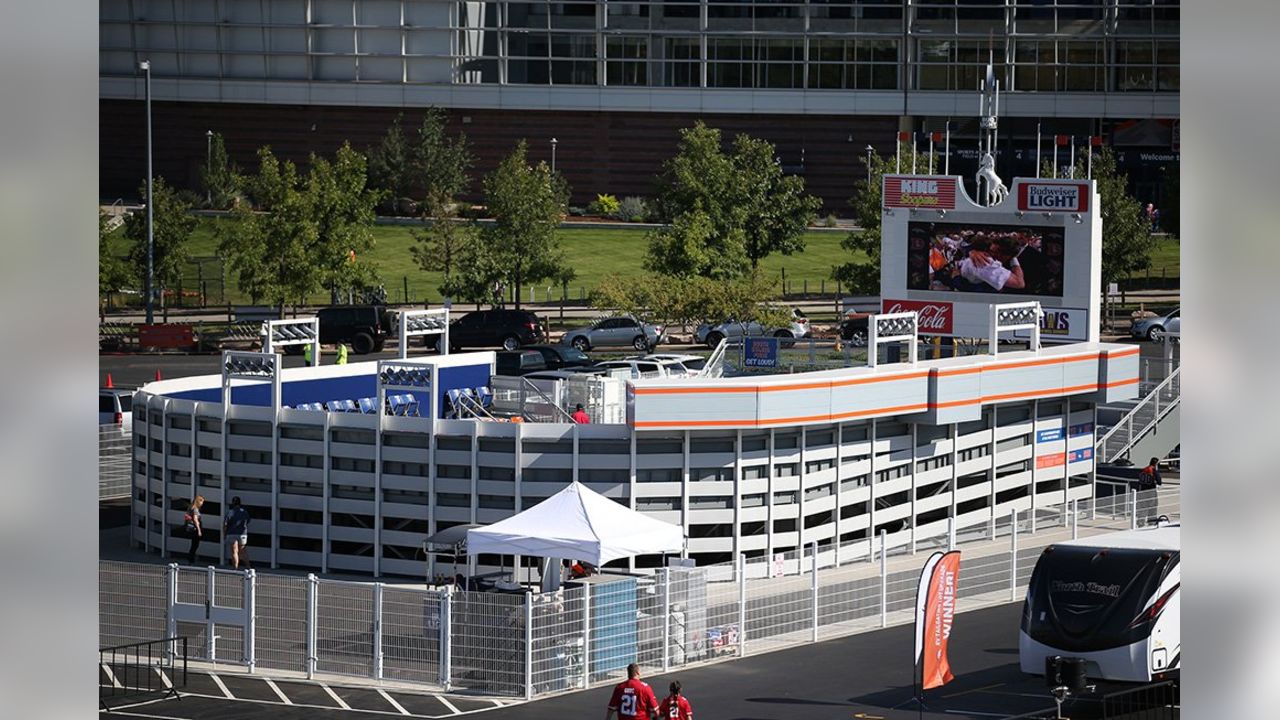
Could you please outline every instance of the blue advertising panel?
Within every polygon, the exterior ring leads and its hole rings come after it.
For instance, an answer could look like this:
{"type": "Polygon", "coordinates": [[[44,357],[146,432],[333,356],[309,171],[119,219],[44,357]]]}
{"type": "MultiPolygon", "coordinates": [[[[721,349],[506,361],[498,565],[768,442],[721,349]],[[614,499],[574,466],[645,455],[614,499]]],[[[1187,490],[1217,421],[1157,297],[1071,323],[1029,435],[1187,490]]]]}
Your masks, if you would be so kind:
{"type": "Polygon", "coordinates": [[[1082,448],[1068,452],[1068,463],[1078,462],[1093,459],[1093,448],[1082,448]]]}
{"type": "Polygon", "coordinates": [[[1036,443],[1044,443],[1058,441],[1064,438],[1063,428],[1059,427],[1036,431],[1036,443]]]}
{"type": "Polygon", "coordinates": [[[744,342],[744,367],[771,368],[777,367],[778,351],[778,339],[770,337],[765,338],[746,338],[744,342]]]}

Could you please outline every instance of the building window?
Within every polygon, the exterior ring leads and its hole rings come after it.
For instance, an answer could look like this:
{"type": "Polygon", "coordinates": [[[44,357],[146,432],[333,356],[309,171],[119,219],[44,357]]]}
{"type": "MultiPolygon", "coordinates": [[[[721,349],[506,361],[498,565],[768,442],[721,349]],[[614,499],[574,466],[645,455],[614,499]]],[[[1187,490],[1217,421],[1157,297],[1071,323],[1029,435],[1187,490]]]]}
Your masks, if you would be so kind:
{"type": "Polygon", "coordinates": [[[768,465],[754,465],[752,466],[745,466],[741,468],[742,480],[756,480],[768,478],[768,465]]]}
{"type": "Polygon", "coordinates": [[[230,448],[228,452],[228,457],[231,462],[238,462],[254,464],[270,464],[270,453],[266,451],[250,450],[235,448],[230,448]]]}
{"type": "Polygon", "coordinates": [[[733,478],[733,467],[725,468],[694,468],[690,469],[690,480],[698,482],[732,482],[733,478]]]}
{"type": "Polygon", "coordinates": [[[629,482],[629,472],[625,469],[586,469],[580,468],[578,475],[579,481],[585,483],[596,483],[623,484],[629,482]]]}
{"type": "Polygon", "coordinates": [[[656,468],[654,469],[638,469],[636,472],[636,478],[637,482],[681,482],[681,470],[677,468],[656,468]]]}
{"type": "Polygon", "coordinates": [[[727,438],[707,437],[692,437],[690,441],[690,454],[707,453],[730,453],[734,452],[735,440],[731,437],[727,438]]]}
{"type": "Polygon", "coordinates": [[[229,434],[236,435],[267,437],[271,437],[271,424],[268,422],[240,420],[232,420],[227,423],[229,434]]]}
{"type": "Polygon", "coordinates": [[[312,496],[319,497],[323,496],[323,489],[320,484],[294,481],[281,481],[281,492],[286,494],[312,496]]]}
{"type": "Polygon", "coordinates": [[[191,429],[191,418],[189,415],[179,414],[172,414],[168,416],[168,426],[172,429],[191,429]]]}
{"type": "Polygon", "coordinates": [[[675,438],[651,438],[641,437],[636,439],[636,451],[638,455],[653,454],[683,454],[683,443],[681,439],[675,438]]]}
{"type": "Polygon", "coordinates": [[[401,476],[416,477],[428,477],[429,466],[425,463],[394,461],[383,461],[383,470],[384,474],[401,476]]]}
{"type": "Polygon", "coordinates": [[[479,479],[486,480],[513,482],[515,478],[514,468],[487,466],[478,466],[479,479]]]}
{"type": "Polygon", "coordinates": [[[470,452],[471,448],[471,437],[447,436],[437,436],[437,450],[470,452]]]}
{"type": "Polygon", "coordinates": [[[289,424],[281,424],[279,430],[281,439],[291,439],[317,441],[323,441],[323,434],[324,430],[322,426],[301,425],[289,424]]]}
{"type": "Polygon", "coordinates": [[[689,507],[693,510],[726,509],[733,509],[733,496],[697,496],[689,498],[689,507]]]}
{"type": "Polygon", "coordinates": [[[773,505],[777,506],[780,505],[795,504],[797,501],[797,491],[787,491],[785,492],[777,492],[773,493],[773,505]]]}
{"type": "Polygon", "coordinates": [[[364,445],[375,445],[375,438],[372,430],[347,428],[333,428],[331,431],[331,438],[333,442],[364,445]]]}
{"type": "Polygon", "coordinates": [[[470,507],[470,496],[465,494],[458,493],[436,492],[436,504],[441,507],[470,507]]]}
{"type": "Polygon", "coordinates": [[[471,470],[470,466],[446,464],[436,464],[436,476],[439,478],[444,478],[467,479],[471,477],[471,470]]]}
{"type": "Polygon", "coordinates": [[[765,505],[765,494],[750,494],[742,496],[741,503],[742,508],[760,507],[765,505]]]}
{"type": "Polygon", "coordinates": [[[323,458],[317,455],[298,453],[289,453],[287,452],[280,455],[280,466],[313,468],[323,469],[323,458]]]}
{"type": "Polygon", "coordinates": [[[806,473],[813,473],[834,468],[835,466],[835,458],[828,458],[814,461],[809,461],[805,463],[805,469],[806,473]]]}
{"type": "Polygon", "coordinates": [[[617,455],[621,455],[625,456],[630,454],[630,442],[626,440],[586,440],[580,439],[578,446],[579,454],[585,455],[590,454],[617,455]]]}
{"type": "Polygon", "coordinates": [[[514,439],[508,438],[496,438],[480,437],[478,440],[478,448],[480,452],[491,452],[507,454],[513,454],[515,451],[515,443],[514,439]]]}
{"type": "Polygon", "coordinates": [[[640,497],[635,500],[637,511],[663,511],[680,510],[682,506],[682,502],[680,497],[640,497]]]}
{"type": "Polygon", "coordinates": [[[483,509],[510,510],[514,510],[515,504],[514,497],[502,495],[479,494],[479,507],[483,509]]]}
{"type": "Polygon", "coordinates": [[[780,463],[774,465],[774,477],[780,478],[785,477],[793,477],[798,475],[798,463],[780,463]]]}
{"type": "Polygon", "coordinates": [[[789,433],[779,433],[774,436],[774,450],[795,449],[799,448],[799,432],[791,432],[789,433]]]}
{"type": "Polygon", "coordinates": [[[427,433],[384,432],[383,437],[383,443],[384,447],[404,447],[422,449],[429,449],[430,437],[427,433]]]}

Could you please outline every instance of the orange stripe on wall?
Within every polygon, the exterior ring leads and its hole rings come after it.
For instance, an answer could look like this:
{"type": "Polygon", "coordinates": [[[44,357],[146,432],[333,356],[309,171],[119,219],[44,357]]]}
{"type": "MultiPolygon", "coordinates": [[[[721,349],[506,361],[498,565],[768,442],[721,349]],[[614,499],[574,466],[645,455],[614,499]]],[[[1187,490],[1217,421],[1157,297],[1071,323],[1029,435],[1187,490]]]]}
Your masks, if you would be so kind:
{"type": "Polygon", "coordinates": [[[1135,384],[1139,381],[1137,377],[1107,383],[1104,385],[1088,384],[1059,388],[994,395],[987,395],[977,398],[931,403],[929,409],[939,409],[964,406],[996,401],[1011,400],[1036,396],[1096,391],[1101,388],[1110,388],[1125,385],[1135,384]]]}

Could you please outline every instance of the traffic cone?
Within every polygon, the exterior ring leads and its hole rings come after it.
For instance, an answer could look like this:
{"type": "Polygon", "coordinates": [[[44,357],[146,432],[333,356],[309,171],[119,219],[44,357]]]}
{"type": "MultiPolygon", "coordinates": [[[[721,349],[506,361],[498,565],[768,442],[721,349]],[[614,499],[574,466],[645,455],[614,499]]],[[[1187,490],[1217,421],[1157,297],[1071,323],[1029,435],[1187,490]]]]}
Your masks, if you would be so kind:
{"type": "Polygon", "coordinates": [[[105,386],[108,389],[112,389],[114,388],[112,376],[109,372],[106,377],[106,381],[105,386]]]}
{"type": "Polygon", "coordinates": [[[161,381],[162,379],[161,371],[158,367],[155,372],[154,380],[157,381],[161,381]]]}

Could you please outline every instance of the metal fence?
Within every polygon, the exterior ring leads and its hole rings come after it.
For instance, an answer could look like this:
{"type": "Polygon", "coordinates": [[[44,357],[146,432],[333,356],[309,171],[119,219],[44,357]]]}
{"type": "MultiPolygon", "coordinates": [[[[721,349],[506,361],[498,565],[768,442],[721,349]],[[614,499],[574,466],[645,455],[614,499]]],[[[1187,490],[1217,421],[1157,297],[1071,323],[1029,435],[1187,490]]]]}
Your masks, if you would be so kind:
{"type": "Polygon", "coordinates": [[[714,566],[661,568],[652,575],[601,575],[551,593],[491,593],[276,575],[103,561],[100,565],[100,647],[180,634],[190,636],[190,658],[247,665],[250,670],[272,669],[400,681],[498,696],[535,697],[620,679],[631,661],[655,671],[773,650],[912,621],[919,571],[929,551],[950,546],[952,534],[963,553],[958,591],[961,611],[1020,600],[1042,548],[1054,542],[1140,526],[1161,517],[1181,517],[1176,487],[1025,510],[912,547],[909,529],[848,542],[714,566]],[[173,604],[211,608],[206,622],[169,622],[173,604]]]}
{"type": "Polygon", "coordinates": [[[123,431],[115,425],[99,426],[99,501],[127,498],[131,496],[132,473],[132,434],[123,431]]]}

